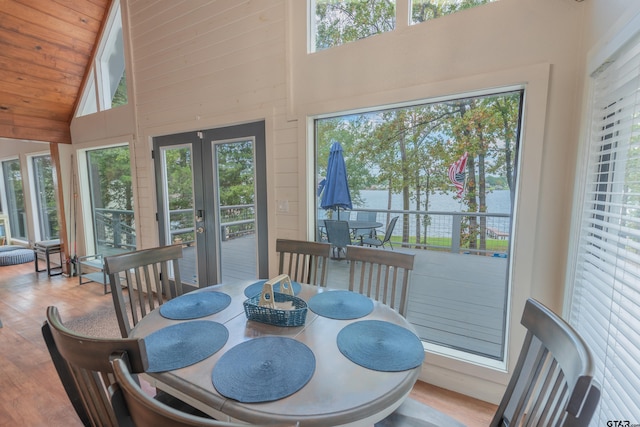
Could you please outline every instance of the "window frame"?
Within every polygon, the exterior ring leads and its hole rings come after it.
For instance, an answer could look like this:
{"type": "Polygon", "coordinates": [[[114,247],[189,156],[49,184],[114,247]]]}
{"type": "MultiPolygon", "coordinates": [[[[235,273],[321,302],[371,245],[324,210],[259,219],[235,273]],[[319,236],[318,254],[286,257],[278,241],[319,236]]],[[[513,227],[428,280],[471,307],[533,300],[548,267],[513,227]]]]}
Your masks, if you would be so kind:
{"type": "MultiPolygon", "coordinates": [[[[386,111],[393,109],[411,108],[423,105],[442,103],[463,99],[484,97],[517,92],[521,92],[519,126],[519,132],[514,143],[516,148],[514,152],[518,156],[514,161],[520,168],[522,159],[523,144],[522,129],[525,112],[523,107],[526,97],[526,86],[521,84],[498,86],[490,89],[454,93],[434,98],[426,98],[368,108],[343,111],[334,113],[326,113],[308,117],[311,156],[313,156],[313,166],[311,175],[314,179],[313,188],[317,188],[319,179],[317,155],[318,148],[317,144],[316,125],[318,120],[363,113],[372,113],[386,111]]],[[[508,362],[509,334],[509,308],[513,284],[512,268],[511,264],[513,259],[512,249],[509,249],[509,266],[506,273],[505,282],[507,296],[504,307],[504,321],[502,359],[474,353],[428,341],[422,341],[425,350],[437,354],[454,359],[499,370],[505,370],[508,362]]],[[[313,233],[308,239],[315,240],[315,231],[318,220],[316,213],[321,210],[316,196],[310,199],[313,233]]],[[[516,170],[513,206],[517,205],[520,183],[518,169],[516,170]]],[[[510,214],[511,230],[517,219],[517,210],[513,207],[510,214]]],[[[510,239],[514,238],[514,233],[510,233],[510,239]]]]}
{"type": "MultiPolygon", "coordinates": [[[[30,179],[31,194],[30,201],[32,207],[33,217],[33,230],[35,241],[56,239],[60,237],[59,235],[53,236],[43,236],[44,219],[42,203],[39,193],[40,180],[37,175],[40,169],[36,168],[35,161],[37,158],[49,157],[53,169],[53,158],[49,152],[43,152],[41,153],[32,153],[27,156],[28,172],[30,179]]],[[[56,211],[56,220],[58,223],[58,227],[61,225],[56,211]]],[[[57,206],[57,198],[54,194],[54,196],[57,206]]],[[[53,178],[55,181],[55,176],[53,178]]]]}
{"type": "Polygon", "coordinates": [[[2,200],[2,205],[4,209],[3,213],[9,218],[9,222],[11,238],[13,240],[25,243],[29,241],[29,215],[26,197],[29,195],[25,186],[25,174],[23,173],[22,162],[19,156],[5,158],[0,160],[0,185],[3,191],[1,192],[2,200]],[[26,236],[21,236],[14,232],[14,227],[18,227],[18,225],[14,225],[15,221],[10,210],[12,203],[9,203],[8,193],[6,187],[7,183],[5,179],[4,166],[8,162],[17,162],[20,170],[20,179],[22,188],[23,200],[23,208],[25,217],[22,225],[25,227],[26,236]]]}
{"type": "MultiPolygon", "coordinates": [[[[133,196],[134,203],[133,212],[136,236],[140,236],[140,225],[137,201],[137,194],[135,160],[133,145],[130,141],[134,138],[129,134],[128,139],[122,138],[114,138],[108,141],[97,141],[93,143],[82,144],[76,151],[77,164],[72,165],[74,172],[78,178],[77,183],[78,187],[77,190],[80,195],[78,199],[78,205],[76,206],[78,223],[74,227],[77,231],[77,236],[71,236],[71,240],[77,241],[79,254],[96,254],[97,249],[95,244],[94,223],[92,207],[92,198],[89,175],[87,152],[120,147],[128,147],[130,154],[130,161],[129,165],[131,173],[133,196]]],[[[139,246],[139,239],[136,240],[139,246]]]]}

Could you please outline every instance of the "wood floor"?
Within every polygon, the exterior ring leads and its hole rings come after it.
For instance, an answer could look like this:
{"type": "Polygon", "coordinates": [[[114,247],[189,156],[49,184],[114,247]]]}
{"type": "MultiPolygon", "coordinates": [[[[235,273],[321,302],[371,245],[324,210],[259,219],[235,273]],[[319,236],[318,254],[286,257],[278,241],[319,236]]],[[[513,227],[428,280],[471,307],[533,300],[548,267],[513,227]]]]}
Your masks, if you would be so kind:
{"type": "MultiPolygon", "coordinates": [[[[0,266],[0,319],[3,326],[0,330],[0,390],[2,394],[0,401],[0,427],[10,426],[41,427],[63,427],[82,426],[66,396],[52,364],[41,335],[40,328],[45,318],[46,306],[54,305],[59,308],[63,321],[86,315],[92,311],[112,304],[111,296],[103,294],[102,284],[90,283],[79,286],[77,277],[69,278],[58,276],[49,278],[46,273],[35,273],[33,263],[14,266],[0,266]]],[[[488,425],[496,406],[420,382],[414,388],[412,396],[458,419],[470,427],[488,425]]]]}

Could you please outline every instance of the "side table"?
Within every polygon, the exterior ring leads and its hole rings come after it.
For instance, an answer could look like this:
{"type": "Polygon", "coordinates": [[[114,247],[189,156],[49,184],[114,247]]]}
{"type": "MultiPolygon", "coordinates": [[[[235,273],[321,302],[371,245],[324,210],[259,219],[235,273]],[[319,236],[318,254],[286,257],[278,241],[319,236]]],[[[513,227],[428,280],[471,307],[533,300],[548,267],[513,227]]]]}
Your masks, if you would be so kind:
{"type": "Polygon", "coordinates": [[[48,276],[54,276],[62,274],[62,269],[63,263],[61,246],[59,238],[52,240],[37,242],[34,244],[35,266],[35,271],[38,272],[47,271],[48,276]],[[59,266],[51,267],[51,255],[58,253],[60,257],[60,261],[59,266]],[[46,269],[39,269],[39,254],[43,254],[46,262],[46,269]],[[57,272],[52,272],[53,270],[57,270],[57,272]]]}

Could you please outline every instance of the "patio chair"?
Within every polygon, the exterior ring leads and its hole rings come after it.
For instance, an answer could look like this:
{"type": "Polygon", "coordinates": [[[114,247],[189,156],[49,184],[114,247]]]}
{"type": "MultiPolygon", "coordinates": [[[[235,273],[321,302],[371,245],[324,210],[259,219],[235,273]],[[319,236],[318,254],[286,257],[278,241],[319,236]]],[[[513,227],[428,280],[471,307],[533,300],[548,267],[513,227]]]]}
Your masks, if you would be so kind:
{"type": "MultiPolygon", "coordinates": [[[[131,367],[131,372],[138,374],[144,372],[148,366],[146,348],[143,339],[135,338],[100,338],[81,335],[65,327],[56,307],[49,306],[46,313],[47,319],[41,328],[42,334],[57,372],[65,390],[78,416],[84,425],[107,426],[133,426],[126,406],[117,401],[112,401],[109,389],[114,383],[112,367],[110,363],[110,355],[116,351],[126,354],[131,367]]],[[[159,392],[154,398],[174,407],[174,409],[193,414],[204,414],[183,402],[163,392],[159,392]]]]}
{"type": "Polygon", "coordinates": [[[331,245],[327,243],[304,241],[281,239],[277,239],[276,244],[276,251],[280,254],[279,259],[279,274],[288,274],[291,279],[298,282],[321,286],[326,286],[327,263],[331,253],[331,245]]]}
{"type": "MultiPolygon", "coordinates": [[[[521,322],[528,331],[517,363],[501,402],[490,425],[492,427],[518,426],[522,425],[575,427],[588,425],[600,399],[599,387],[593,379],[595,370],[590,351],[575,330],[556,314],[534,299],[529,299],[526,303],[521,322]]],[[[408,398],[400,407],[385,419],[375,424],[375,427],[431,427],[435,425],[461,425],[457,422],[444,421],[445,415],[426,405],[408,398]]]]}
{"type": "MultiPolygon", "coordinates": [[[[369,229],[355,229],[353,235],[354,233],[354,240],[358,240],[366,238],[374,238],[376,235],[376,231],[374,227],[369,229]]],[[[356,216],[357,221],[376,222],[377,216],[377,212],[372,212],[358,211],[356,216]]]]}
{"type": "Polygon", "coordinates": [[[348,246],[346,253],[347,260],[350,261],[349,290],[360,293],[388,305],[406,317],[407,307],[407,299],[410,273],[413,269],[415,255],[407,253],[383,251],[359,246],[348,246]]]}
{"type": "Polygon", "coordinates": [[[104,258],[104,269],[108,276],[119,326],[122,338],[128,337],[132,328],[149,312],[161,305],[166,301],[183,294],[178,261],[182,256],[182,245],[173,245],[142,250],[110,256],[104,258]],[[169,281],[170,271],[172,265],[174,281],[169,281]],[[123,290],[123,286],[128,288],[126,300],[123,290]]]}
{"type": "Polygon", "coordinates": [[[346,251],[346,247],[352,243],[348,223],[347,221],[325,220],[325,224],[328,241],[331,245],[333,250],[334,259],[340,259],[340,253],[346,251]],[[337,255],[335,254],[337,249],[337,255]]]}
{"type": "MultiPolygon", "coordinates": [[[[132,376],[127,361],[126,354],[116,353],[110,358],[117,383],[112,400],[116,401],[120,400],[125,402],[133,420],[137,426],[170,427],[240,427],[250,425],[259,426],[256,424],[252,424],[217,421],[182,413],[151,398],[141,389],[132,376]]],[[[282,427],[295,427],[297,424],[278,425],[282,427]]]]}
{"type": "Polygon", "coordinates": [[[383,239],[380,239],[376,237],[368,238],[364,238],[362,241],[363,245],[366,245],[378,247],[383,247],[388,243],[392,250],[393,248],[391,241],[391,237],[397,221],[399,217],[397,216],[392,218],[385,232],[383,239]]]}

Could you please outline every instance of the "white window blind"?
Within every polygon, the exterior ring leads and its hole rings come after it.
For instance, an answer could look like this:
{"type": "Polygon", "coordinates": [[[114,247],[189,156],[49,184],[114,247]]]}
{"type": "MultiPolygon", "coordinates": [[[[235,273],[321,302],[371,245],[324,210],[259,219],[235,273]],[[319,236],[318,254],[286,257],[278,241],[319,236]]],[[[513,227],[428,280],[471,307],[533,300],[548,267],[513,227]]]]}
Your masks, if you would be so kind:
{"type": "Polygon", "coordinates": [[[626,420],[632,424],[640,422],[640,40],[637,36],[622,48],[593,75],[594,91],[588,157],[584,179],[584,190],[579,232],[570,315],[570,321],[587,342],[594,353],[597,369],[597,381],[601,384],[602,398],[591,426],[605,426],[609,420],[626,420]]]}

